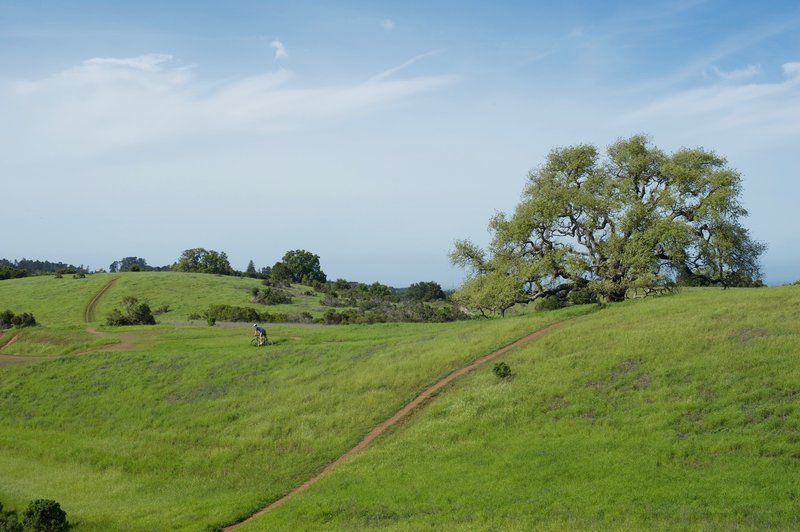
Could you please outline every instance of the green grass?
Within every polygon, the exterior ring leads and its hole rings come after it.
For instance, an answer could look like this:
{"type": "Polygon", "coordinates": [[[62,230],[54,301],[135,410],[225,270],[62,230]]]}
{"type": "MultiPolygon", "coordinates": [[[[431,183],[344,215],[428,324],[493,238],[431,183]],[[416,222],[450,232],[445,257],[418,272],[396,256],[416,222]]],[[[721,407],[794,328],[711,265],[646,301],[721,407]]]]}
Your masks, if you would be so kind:
{"type": "MultiPolygon", "coordinates": [[[[433,401],[305,493],[249,525],[249,530],[361,528],[474,530],[581,529],[800,529],[800,406],[800,286],[752,290],[686,290],[674,296],[626,302],[570,322],[547,336],[503,356],[515,378],[499,382],[488,365],[450,385],[433,401]]],[[[230,523],[249,514],[308,479],[433,382],[470,361],[554,321],[591,312],[582,306],[549,313],[523,312],[509,319],[445,324],[387,324],[363,326],[269,325],[270,348],[249,346],[250,324],[187,325],[187,315],[218,303],[275,309],[249,303],[249,290],[258,280],[201,275],[142,272],[92,275],[84,279],[44,277],[0,282],[0,309],[34,313],[43,326],[0,335],[2,353],[61,357],[28,365],[0,367],[0,502],[19,511],[33,498],[58,499],[78,530],[201,530],[230,523]],[[83,311],[95,293],[113,278],[119,278],[95,311],[95,326],[128,294],[171,309],[155,327],[100,328],[102,336],[85,331],[83,311]]],[[[317,296],[304,296],[291,307],[321,311],[317,296]]]]}
{"type": "Polygon", "coordinates": [[[98,305],[95,318],[102,321],[114,308],[120,307],[123,297],[131,296],[148,303],[153,310],[168,304],[170,311],[156,317],[160,323],[177,323],[186,322],[191,314],[201,312],[214,304],[223,304],[253,308],[260,312],[280,313],[297,315],[304,311],[319,317],[325,310],[319,303],[321,295],[308,296],[303,294],[311,288],[295,285],[289,290],[294,299],[292,304],[268,306],[251,302],[250,289],[257,287],[264,288],[259,279],[173,272],[138,272],[118,274],[119,280],[114,287],[98,305]]]}
{"type": "MultiPolygon", "coordinates": [[[[392,414],[427,386],[463,364],[555,320],[591,310],[576,308],[557,313],[498,321],[443,324],[393,324],[341,327],[289,325],[267,327],[275,346],[256,348],[249,346],[250,327],[137,327],[120,329],[134,341],[135,351],[92,354],[0,369],[0,498],[6,506],[21,509],[31,498],[56,498],[81,530],[131,529],[200,530],[233,522],[286,493],[360,440],[375,425],[392,414]]],[[[114,291],[125,287],[120,280],[114,291]]]]}
{"type": "Polygon", "coordinates": [[[19,279],[0,281],[0,311],[8,309],[15,313],[29,312],[33,313],[38,322],[46,326],[60,326],[81,324],[84,320],[84,311],[91,298],[108,282],[115,277],[111,274],[94,274],[82,279],[75,279],[70,275],[64,275],[60,280],[52,276],[37,276],[19,279]]]}
{"type": "Polygon", "coordinates": [[[626,302],[575,322],[503,357],[516,376],[509,382],[498,381],[488,366],[457,382],[426,409],[300,496],[249,525],[246,530],[386,528],[403,530],[654,529],[799,529],[800,521],[800,286],[753,290],[689,290],[672,297],[626,302]]]}

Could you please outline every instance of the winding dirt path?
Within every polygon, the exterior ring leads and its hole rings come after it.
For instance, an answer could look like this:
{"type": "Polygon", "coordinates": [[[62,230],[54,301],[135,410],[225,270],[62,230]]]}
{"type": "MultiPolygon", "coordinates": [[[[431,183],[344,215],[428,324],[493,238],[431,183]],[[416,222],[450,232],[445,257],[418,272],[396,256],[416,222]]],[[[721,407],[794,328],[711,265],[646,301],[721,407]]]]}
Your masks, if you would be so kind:
{"type": "Polygon", "coordinates": [[[410,413],[455,379],[466,374],[492,360],[522,345],[532,341],[562,326],[565,320],[551,325],[528,335],[506,346],[475,360],[468,365],[454,371],[427,389],[391,417],[371,430],[359,443],[322,469],[319,473],[274,502],[263,508],[244,520],[224,528],[224,532],[231,531],[253,520],[282,505],[297,495],[307,490],[337,467],[365,448],[388,429],[395,425],[410,413]]]}
{"type": "MultiPolygon", "coordinates": [[[[53,356],[22,356],[0,353],[0,367],[5,366],[29,363],[60,358],[53,356]]],[[[101,288],[92,298],[85,307],[84,314],[84,320],[88,325],[94,318],[94,312],[97,305],[104,294],[118,281],[119,277],[112,279],[101,288]]],[[[72,355],[81,355],[101,351],[118,351],[129,350],[134,346],[130,335],[122,339],[121,343],[110,346],[100,346],[72,355]]],[[[108,333],[104,333],[97,331],[96,327],[88,326],[86,332],[95,336],[112,336],[108,333]]],[[[19,334],[17,334],[9,341],[0,347],[0,352],[13,344],[17,341],[19,334]]]]}
{"type": "Polygon", "coordinates": [[[95,308],[102,297],[119,279],[119,277],[115,277],[103,286],[93,297],[89,302],[85,308],[84,315],[84,321],[87,323],[91,323],[93,321],[95,308]]]}

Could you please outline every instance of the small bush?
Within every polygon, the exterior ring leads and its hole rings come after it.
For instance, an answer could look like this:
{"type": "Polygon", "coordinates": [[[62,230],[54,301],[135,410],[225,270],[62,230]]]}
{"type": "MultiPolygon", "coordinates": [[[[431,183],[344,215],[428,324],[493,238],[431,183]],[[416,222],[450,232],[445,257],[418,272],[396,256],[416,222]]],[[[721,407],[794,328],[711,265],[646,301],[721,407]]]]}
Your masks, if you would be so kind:
{"type": "Polygon", "coordinates": [[[37,325],[35,318],[31,313],[23,313],[14,316],[11,321],[13,325],[17,328],[31,327],[37,325]]]}
{"type": "Polygon", "coordinates": [[[71,527],[66,518],[66,514],[61,508],[59,503],[53,500],[45,499],[38,499],[31,502],[23,514],[23,524],[26,530],[38,532],[57,532],[68,531],[71,527]]]}
{"type": "Polygon", "coordinates": [[[292,297],[285,291],[275,287],[267,287],[263,289],[254,288],[251,292],[253,295],[253,302],[267,305],[290,304],[292,303],[292,297]]]}
{"type": "Polygon", "coordinates": [[[0,330],[11,328],[13,326],[17,328],[31,327],[38,325],[32,313],[24,313],[16,315],[11,310],[6,310],[1,312],[0,313],[0,330]]]}
{"type": "Polygon", "coordinates": [[[83,279],[86,277],[85,273],[81,272],[79,272],[74,274],[73,275],[73,279],[83,279]]]}
{"type": "Polygon", "coordinates": [[[511,368],[506,363],[501,361],[495,364],[493,370],[494,374],[500,379],[506,380],[512,376],[511,368]]]}
{"type": "Polygon", "coordinates": [[[4,511],[2,503],[0,503],[0,532],[23,532],[22,524],[20,523],[16,512],[12,510],[4,511]]]}
{"type": "Polygon", "coordinates": [[[12,321],[14,317],[14,313],[8,309],[4,311],[0,312],[0,330],[11,328],[13,325],[12,321]]]}
{"type": "Polygon", "coordinates": [[[115,308],[107,318],[106,323],[111,326],[136,325],[154,325],[156,322],[148,303],[139,303],[137,298],[130,296],[126,296],[122,302],[123,307],[122,311],[115,308]]]}

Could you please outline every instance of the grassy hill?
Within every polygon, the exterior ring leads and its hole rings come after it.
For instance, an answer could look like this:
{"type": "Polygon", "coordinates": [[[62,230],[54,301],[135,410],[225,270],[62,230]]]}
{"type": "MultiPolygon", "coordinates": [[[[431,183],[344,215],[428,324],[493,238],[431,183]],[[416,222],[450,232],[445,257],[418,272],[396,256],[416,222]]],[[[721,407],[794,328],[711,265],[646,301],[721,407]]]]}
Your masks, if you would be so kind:
{"type": "MultiPolygon", "coordinates": [[[[388,417],[433,381],[479,356],[558,319],[589,311],[578,307],[555,314],[501,321],[335,327],[308,325],[267,326],[274,345],[262,350],[249,345],[250,324],[228,327],[158,325],[149,327],[105,328],[106,339],[123,341],[125,350],[115,351],[119,343],[43,362],[0,368],[0,499],[6,507],[22,508],[31,498],[56,498],[82,530],[136,529],[200,530],[233,522],[288,491],[352,446],[374,425],[388,417]]],[[[28,335],[0,353],[32,354],[47,341],[69,346],[82,331],[65,319],[62,326],[42,326],[28,335]]],[[[207,275],[196,294],[180,294],[188,302],[239,297],[225,279],[207,275]],[[212,286],[221,280],[219,292],[212,286]]],[[[69,303],[76,309],[82,309],[94,294],[78,291],[79,280],[43,278],[40,283],[64,281],[77,283],[69,303]]],[[[191,290],[167,283],[192,281],[173,274],[151,274],[165,281],[150,293],[191,290]]],[[[15,280],[0,288],[16,295],[13,308],[31,308],[15,280]]],[[[124,279],[140,280],[139,273],[121,277],[105,296],[110,302],[127,290],[124,279]]],[[[47,319],[59,313],[42,309],[47,319]]]]}
{"type": "Polygon", "coordinates": [[[338,528],[357,529],[376,527],[409,530],[526,530],[533,526],[543,529],[800,529],[800,293],[800,286],[755,290],[691,290],[672,297],[623,303],[575,322],[503,357],[516,376],[509,382],[498,381],[488,367],[461,380],[414,419],[336,471],[307,492],[249,525],[246,530],[338,528]]]}
{"type": "Polygon", "coordinates": [[[140,272],[73,279],[34,278],[0,282],[0,308],[33,312],[43,325],[6,348],[10,332],[0,335],[0,353],[65,355],[58,359],[0,368],[0,502],[21,510],[31,498],[56,498],[80,530],[202,530],[235,522],[308,479],[433,382],[465,363],[555,321],[582,315],[539,340],[504,355],[515,378],[500,382],[487,366],[455,382],[433,402],[303,494],[247,526],[253,530],[381,527],[400,529],[528,529],[533,522],[544,528],[798,528],[800,493],[796,480],[800,463],[800,412],[795,404],[800,394],[800,286],[751,290],[688,290],[674,296],[622,303],[592,314],[593,306],[493,320],[435,324],[387,324],[366,326],[270,325],[267,330],[276,344],[263,350],[249,346],[250,324],[225,327],[189,326],[187,315],[212,303],[248,305],[248,289],[259,281],[203,275],[140,272]],[[94,326],[127,294],[172,308],[155,327],[100,328],[101,335],[86,333],[85,306],[112,278],[118,278],[96,307],[94,326]]]}

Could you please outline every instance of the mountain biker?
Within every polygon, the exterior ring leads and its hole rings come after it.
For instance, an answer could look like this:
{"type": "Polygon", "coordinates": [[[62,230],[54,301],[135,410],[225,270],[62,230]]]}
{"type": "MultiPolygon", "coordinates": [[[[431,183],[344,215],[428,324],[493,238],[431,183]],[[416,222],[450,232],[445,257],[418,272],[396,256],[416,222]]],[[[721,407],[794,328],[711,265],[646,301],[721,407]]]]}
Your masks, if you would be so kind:
{"type": "Polygon", "coordinates": [[[256,323],[254,323],[253,326],[255,329],[254,336],[258,336],[259,340],[258,342],[259,346],[265,345],[267,341],[267,337],[265,329],[256,323]]]}

